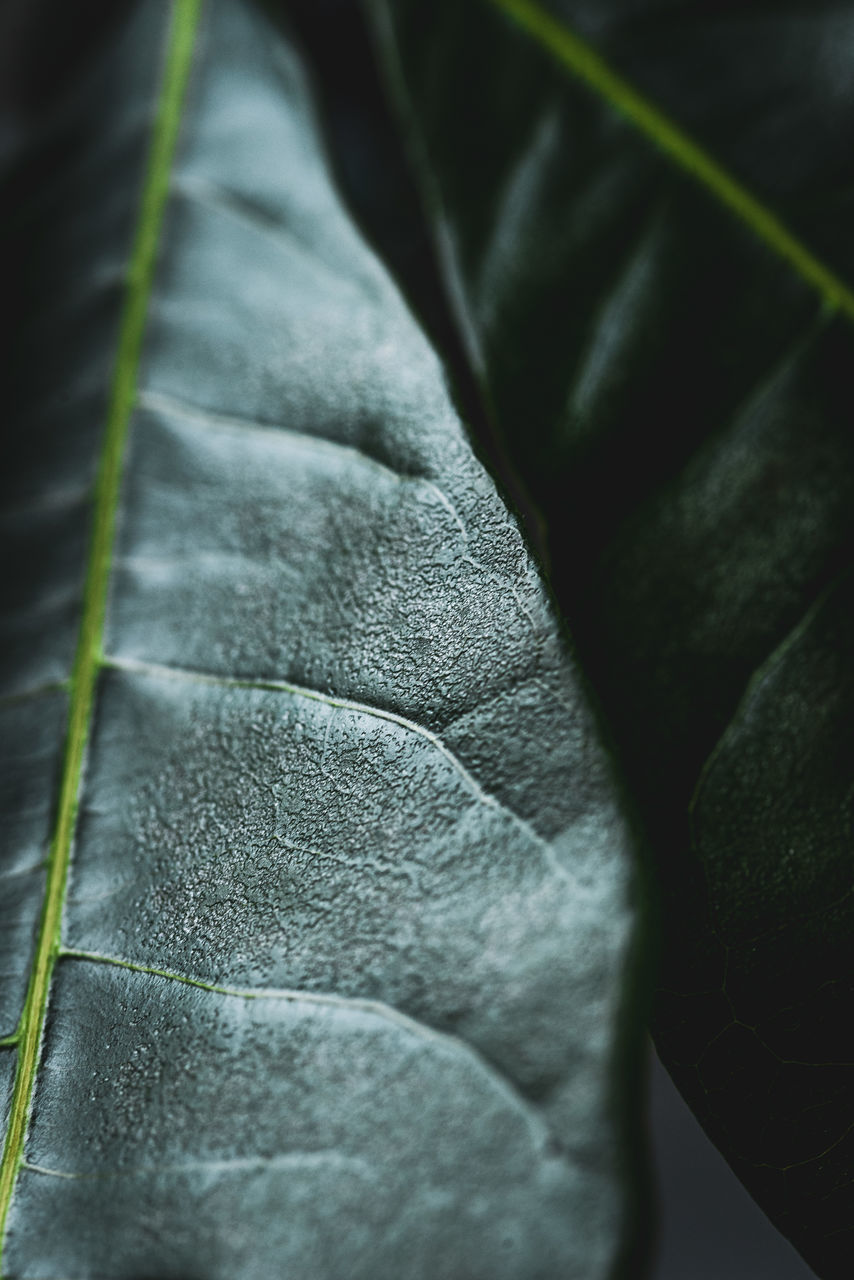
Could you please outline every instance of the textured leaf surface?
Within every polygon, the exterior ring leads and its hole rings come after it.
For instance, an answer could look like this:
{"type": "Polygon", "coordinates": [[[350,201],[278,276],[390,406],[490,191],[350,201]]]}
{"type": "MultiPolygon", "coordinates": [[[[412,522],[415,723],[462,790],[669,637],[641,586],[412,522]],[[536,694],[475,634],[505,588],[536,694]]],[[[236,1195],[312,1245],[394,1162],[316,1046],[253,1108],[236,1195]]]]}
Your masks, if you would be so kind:
{"type": "Polygon", "coordinates": [[[554,585],[613,730],[649,835],[656,877],[662,885],[663,954],[657,1020],[659,1047],[684,1092],[743,1180],[823,1276],[849,1274],[854,1153],[849,790],[851,774],[846,572],[854,538],[854,445],[851,432],[850,158],[843,142],[850,97],[836,71],[850,62],[849,19],[838,7],[669,5],[478,3],[432,7],[392,0],[374,6],[378,35],[480,395],[548,525],[554,585]]]}
{"type": "MultiPolygon", "coordinates": [[[[3,1274],[16,1280],[177,1277],[606,1277],[627,1240],[626,999],[635,928],[627,839],[612,776],[562,635],[518,529],[470,448],[436,358],[383,267],[355,230],[330,181],[305,76],[287,39],[235,0],[209,0],[202,15],[158,242],[158,174],[146,186],[142,239],[130,257],[167,26],[166,6],[141,4],[66,99],[21,168],[18,218],[28,238],[22,292],[30,301],[17,352],[20,440],[14,482],[21,571],[13,580],[5,711],[18,757],[8,783],[4,872],[17,887],[3,906],[3,1065],[18,1064],[1,1183],[9,1198],[3,1274]],[[96,494],[95,541],[84,586],[92,489],[105,417],[117,458],[125,394],[131,419],[124,468],[108,463],[96,494]],[[70,698],[72,731],[63,750],[59,728],[70,698]],[[157,252],[150,300],[142,263],[157,252]],[[138,370],[133,334],[147,316],[138,370]],[[98,594],[110,586],[103,628],[98,594]]],[[[173,42],[187,39],[193,5],[180,3],[173,42]]],[[[178,101],[154,125],[162,140],[178,101]]]]}

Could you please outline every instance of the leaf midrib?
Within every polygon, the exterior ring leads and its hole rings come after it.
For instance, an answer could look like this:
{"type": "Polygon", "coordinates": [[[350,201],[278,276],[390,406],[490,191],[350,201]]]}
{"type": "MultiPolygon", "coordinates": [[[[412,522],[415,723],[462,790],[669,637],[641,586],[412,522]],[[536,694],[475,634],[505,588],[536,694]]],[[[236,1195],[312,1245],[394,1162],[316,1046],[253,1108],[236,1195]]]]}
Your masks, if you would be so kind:
{"type": "Polygon", "coordinates": [[[617,111],[673,162],[751,229],[758,238],[782,259],[821,296],[826,306],[854,320],[854,291],[792,232],[777,215],[683,129],[609,65],[583,38],[555,18],[536,0],[484,0],[507,15],[564,68],[617,111]]]}
{"type": "Polygon", "coordinates": [[[69,713],[55,826],[50,852],[39,930],[25,1001],[14,1039],[18,1054],[8,1125],[0,1165],[0,1252],[4,1244],[6,1219],[23,1156],[51,980],[59,952],[61,923],[85,752],[89,734],[96,681],[103,662],[102,638],[126,439],[135,396],[141,350],[161,228],[202,0],[174,0],[145,178],[134,239],[94,501],[92,529],[75,659],[71,680],[69,713]]]}

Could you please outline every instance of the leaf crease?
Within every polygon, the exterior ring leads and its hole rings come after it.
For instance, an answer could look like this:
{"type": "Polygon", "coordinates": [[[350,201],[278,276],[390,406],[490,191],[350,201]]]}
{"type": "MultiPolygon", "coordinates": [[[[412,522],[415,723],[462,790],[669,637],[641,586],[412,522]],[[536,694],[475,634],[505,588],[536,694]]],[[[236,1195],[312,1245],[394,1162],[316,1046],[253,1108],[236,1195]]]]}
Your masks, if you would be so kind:
{"type": "Polygon", "coordinates": [[[210,993],[235,999],[279,1001],[361,1013],[392,1024],[405,1033],[441,1047],[457,1056],[464,1055],[493,1085],[497,1085],[516,1110],[523,1114],[538,1144],[544,1145],[549,1142],[549,1132],[536,1104],[526,1097],[516,1085],[473,1045],[457,1036],[430,1026],[382,1001],[363,997],[355,997],[285,988],[231,988],[164,969],[140,964],[120,958],[80,949],[62,947],[58,957],[126,969],[130,971],[184,984],[210,993]]]}
{"type": "Polygon", "coordinates": [[[181,680],[229,688],[257,689],[283,693],[388,722],[424,739],[447,760],[479,803],[504,813],[523,831],[542,853],[550,868],[557,877],[574,885],[578,883],[569,869],[559,861],[551,844],[527,821],[496,796],[483,788],[476,778],[438,735],[428,728],[395,712],[369,704],[340,697],[312,688],[274,679],[234,678],[112,656],[104,658],[104,666],[110,669],[165,679],[181,680]]]}

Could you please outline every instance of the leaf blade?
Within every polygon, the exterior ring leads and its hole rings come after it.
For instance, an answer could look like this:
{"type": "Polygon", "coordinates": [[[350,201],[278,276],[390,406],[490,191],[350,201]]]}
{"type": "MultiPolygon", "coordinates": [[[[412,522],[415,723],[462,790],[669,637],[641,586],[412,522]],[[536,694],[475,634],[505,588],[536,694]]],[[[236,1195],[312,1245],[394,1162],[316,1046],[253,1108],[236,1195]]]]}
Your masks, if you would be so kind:
{"type": "Polygon", "coordinates": [[[71,680],[67,733],[55,829],[48,862],[41,918],[28,989],[19,1025],[16,1073],[0,1166],[0,1260],[7,1216],[23,1154],[50,984],[58,946],[82,769],[90,721],[102,631],[126,431],[130,414],[161,216],[166,200],[169,167],[177,136],[181,104],[190,63],[200,0],[181,0],[175,7],[152,144],[150,165],[143,196],[139,227],[130,267],[131,282],[121,327],[116,369],[97,482],[91,547],[87,567],[78,644],[71,680]]]}
{"type": "Polygon", "coordinates": [[[228,1127],[241,1104],[230,1078],[265,1083],[249,1066],[256,1037],[273,1047],[264,1059],[279,1144],[301,1095],[310,1171],[328,1167],[324,1104],[312,1086],[310,1065],[334,1080],[356,1059],[342,1090],[347,1141],[397,1169],[383,1201],[343,1181],[338,1200],[352,1223],[354,1197],[374,1226],[357,1261],[361,1275],[397,1274],[411,1249],[424,1276],[463,1265],[475,1274],[607,1273],[626,1212],[623,1122],[610,1098],[622,1060],[623,982],[636,945],[628,833],[613,796],[613,774],[558,626],[518,529],[471,453],[434,355],[384,272],[350,225],[328,176],[300,63],[286,42],[245,6],[213,0],[206,7],[152,297],[119,513],[119,530],[87,768],[33,1125],[9,1222],[8,1253],[14,1271],[121,1268],[268,1274],[293,1244],[296,1271],[338,1277],[348,1246],[345,1230],[318,1244],[308,1195],[294,1176],[301,1147],[270,1156],[263,1128],[228,1127]],[[318,1009],[349,1000],[363,1022],[392,1002],[433,1028],[425,1043],[471,1042],[461,1057],[489,1088],[447,1084],[405,1044],[388,1068],[330,1040],[317,1043],[294,1075],[285,1070],[296,1035],[234,987],[269,985],[272,978],[318,1009]],[[239,1211],[220,1200],[206,1210],[197,1168],[192,1212],[175,1192],[194,1172],[150,1159],[150,1144],[172,1140],[172,1128],[212,1146],[210,1175],[242,1188],[239,1211]],[[212,1027],[203,1108],[183,1057],[169,1057],[185,1015],[212,1027]],[[83,1172],[140,1166],[136,1191],[115,1179],[108,1198],[90,1204],[83,1172]],[[374,1080],[400,1100],[386,1134],[365,1092],[374,1080]],[[267,1210],[287,1196],[304,1230],[267,1210]],[[455,1174],[467,1122],[479,1139],[455,1174]],[[159,1243],[144,1232],[142,1201],[160,1226],[159,1243]],[[419,1210],[441,1223],[424,1236],[419,1210]],[[419,1139],[408,1164],[406,1125],[419,1139]],[[499,1220],[516,1223],[505,1248],[499,1220]]]}

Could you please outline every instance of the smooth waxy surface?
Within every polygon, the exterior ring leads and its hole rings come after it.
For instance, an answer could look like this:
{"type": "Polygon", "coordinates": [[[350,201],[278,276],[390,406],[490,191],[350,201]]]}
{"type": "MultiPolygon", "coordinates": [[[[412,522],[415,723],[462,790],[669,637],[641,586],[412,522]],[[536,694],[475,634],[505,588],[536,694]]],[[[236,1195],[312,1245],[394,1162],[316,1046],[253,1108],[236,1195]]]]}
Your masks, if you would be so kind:
{"type": "MultiPolygon", "coordinates": [[[[289,41],[244,4],[213,0],[203,8],[157,252],[121,484],[116,490],[116,534],[57,959],[36,972],[48,998],[43,1046],[12,1110],[32,1106],[6,1224],[4,1274],[19,1280],[156,1276],[495,1277],[609,1276],[628,1229],[623,1007],[635,926],[627,837],[612,774],[565,642],[517,526],[472,452],[435,355],[381,264],[356,231],[331,182],[304,72],[289,41]]],[[[86,488],[98,464],[93,407],[108,402],[112,349],[105,301],[128,263],[128,207],[86,241],[91,195],[133,168],[152,120],[166,13],[140,4],[64,112],[70,133],[60,201],[41,191],[45,222],[79,224],[80,250],[52,249],[68,274],[79,403],[56,372],[46,393],[34,377],[28,389],[57,469],[33,484],[32,523],[57,479],[86,488]],[[47,407],[65,396],[76,406],[68,417],[47,407]]],[[[40,798],[24,832],[25,789],[9,800],[24,846],[44,857],[52,756],[36,752],[26,783],[40,798]]],[[[38,744],[49,729],[35,685],[68,678],[74,630],[18,684],[38,744]]],[[[84,565],[70,542],[44,565],[32,608],[61,588],[78,614],[84,565]]],[[[21,943],[8,989],[11,1031],[32,960],[21,943]]],[[[39,907],[28,899],[15,909],[15,929],[35,937],[39,907]]],[[[34,996],[24,1005],[24,1045],[34,1044],[34,996]]]]}

